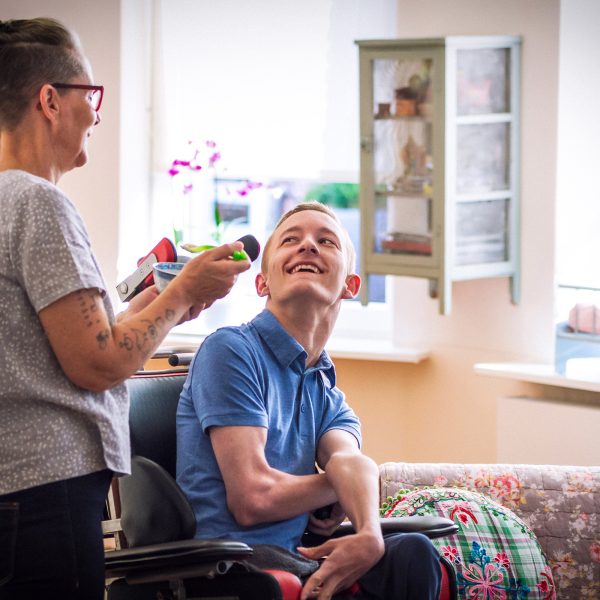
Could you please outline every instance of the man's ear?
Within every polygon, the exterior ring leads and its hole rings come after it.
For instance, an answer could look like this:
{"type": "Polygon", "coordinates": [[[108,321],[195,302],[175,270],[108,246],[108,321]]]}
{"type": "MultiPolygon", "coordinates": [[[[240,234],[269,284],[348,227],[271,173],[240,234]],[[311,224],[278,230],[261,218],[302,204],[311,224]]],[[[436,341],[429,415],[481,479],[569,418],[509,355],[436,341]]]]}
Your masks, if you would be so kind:
{"type": "Polygon", "coordinates": [[[60,98],[56,89],[49,84],[46,84],[39,90],[37,107],[49,120],[54,120],[58,114],[60,109],[60,98]]]}
{"type": "Polygon", "coordinates": [[[255,279],[255,285],[258,296],[263,297],[268,296],[270,292],[269,291],[268,285],[266,280],[262,273],[258,273],[255,279]]]}
{"type": "Polygon", "coordinates": [[[355,297],[358,293],[360,289],[361,283],[360,277],[356,274],[351,274],[346,277],[345,284],[342,294],[342,299],[350,299],[355,297]]]}

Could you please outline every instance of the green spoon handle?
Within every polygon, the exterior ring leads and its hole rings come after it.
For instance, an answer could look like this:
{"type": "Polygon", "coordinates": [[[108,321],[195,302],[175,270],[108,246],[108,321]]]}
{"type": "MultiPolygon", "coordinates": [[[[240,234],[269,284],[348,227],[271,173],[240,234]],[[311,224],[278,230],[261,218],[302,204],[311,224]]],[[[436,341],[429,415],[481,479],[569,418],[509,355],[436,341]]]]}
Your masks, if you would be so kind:
{"type": "MultiPolygon", "coordinates": [[[[181,247],[186,250],[192,253],[197,253],[205,251],[217,247],[212,245],[204,245],[198,246],[188,243],[184,243],[181,247]]],[[[232,259],[236,261],[249,259],[245,251],[241,250],[242,251],[234,251],[232,254],[232,259]]]]}

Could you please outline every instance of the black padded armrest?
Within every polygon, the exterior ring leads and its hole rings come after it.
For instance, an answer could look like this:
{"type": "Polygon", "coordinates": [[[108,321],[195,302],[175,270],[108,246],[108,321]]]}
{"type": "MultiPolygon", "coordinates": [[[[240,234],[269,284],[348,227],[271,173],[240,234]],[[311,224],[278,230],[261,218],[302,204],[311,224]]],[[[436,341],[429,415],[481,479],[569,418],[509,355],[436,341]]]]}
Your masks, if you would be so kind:
{"type": "MultiPolygon", "coordinates": [[[[427,516],[407,516],[403,517],[380,518],[380,522],[383,534],[396,533],[421,533],[432,539],[456,534],[458,531],[458,526],[451,520],[443,517],[427,516]]],[[[340,525],[332,537],[338,537],[349,534],[354,533],[354,527],[350,522],[346,521],[340,525]]]]}
{"type": "Polygon", "coordinates": [[[105,553],[105,565],[114,577],[119,572],[130,572],[136,568],[148,569],[175,565],[184,566],[192,564],[213,563],[220,561],[242,560],[252,555],[252,549],[244,543],[229,540],[211,539],[200,540],[192,539],[127,549],[109,552],[105,553]]]}

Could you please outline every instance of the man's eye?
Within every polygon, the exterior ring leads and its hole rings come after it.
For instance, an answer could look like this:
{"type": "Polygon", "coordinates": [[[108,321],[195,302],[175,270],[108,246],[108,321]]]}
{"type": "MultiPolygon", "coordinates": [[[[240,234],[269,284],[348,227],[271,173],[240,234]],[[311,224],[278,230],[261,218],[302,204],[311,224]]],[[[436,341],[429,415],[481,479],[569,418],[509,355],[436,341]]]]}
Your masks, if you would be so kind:
{"type": "Polygon", "coordinates": [[[329,245],[333,245],[337,247],[337,245],[335,241],[331,239],[327,238],[322,238],[320,241],[321,244],[329,245]]]}
{"type": "Polygon", "coordinates": [[[297,240],[298,239],[294,236],[287,236],[282,240],[282,244],[293,242],[297,240]]]}

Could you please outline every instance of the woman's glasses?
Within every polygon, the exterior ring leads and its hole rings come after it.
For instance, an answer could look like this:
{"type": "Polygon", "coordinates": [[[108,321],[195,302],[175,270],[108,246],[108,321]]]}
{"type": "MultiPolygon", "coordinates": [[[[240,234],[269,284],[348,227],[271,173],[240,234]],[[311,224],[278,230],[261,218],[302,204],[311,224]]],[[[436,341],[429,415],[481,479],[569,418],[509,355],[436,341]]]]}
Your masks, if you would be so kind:
{"type": "Polygon", "coordinates": [[[95,112],[98,112],[102,103],[104,88],[102,85],[71,84],[64,83],[51,83],[52,86],[58,89],[78,89],[89,90],[88,100],[95,112]]]}

